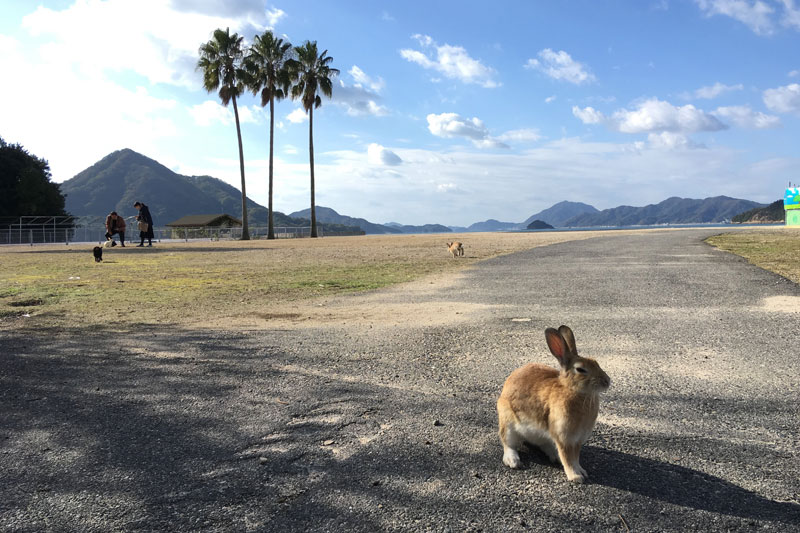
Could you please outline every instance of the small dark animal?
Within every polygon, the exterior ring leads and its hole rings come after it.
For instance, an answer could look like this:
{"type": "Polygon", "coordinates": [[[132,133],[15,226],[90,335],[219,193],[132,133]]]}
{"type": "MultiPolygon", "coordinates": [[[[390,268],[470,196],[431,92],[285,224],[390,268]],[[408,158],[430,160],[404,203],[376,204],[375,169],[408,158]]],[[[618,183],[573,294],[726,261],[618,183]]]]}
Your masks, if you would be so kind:
{"type": "Polygon", "coordinates": [[[103,251],[101,246],[95,246],[93,249],[93,253],[95,261],[96,262],[101,262],[102,260],[102,255],[103,251]]]}

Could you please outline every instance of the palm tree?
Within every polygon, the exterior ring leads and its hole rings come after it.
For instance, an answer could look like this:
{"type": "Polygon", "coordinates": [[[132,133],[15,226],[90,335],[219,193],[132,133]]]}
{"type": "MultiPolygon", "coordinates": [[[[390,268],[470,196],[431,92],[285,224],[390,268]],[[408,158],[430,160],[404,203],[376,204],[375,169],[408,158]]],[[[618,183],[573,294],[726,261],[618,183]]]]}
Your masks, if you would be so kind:
{"type": "Polygon", "coordinates": [[[235,33],[231,35],[227,27],[225,31],[218,29],[214,31],[213,38],[199,48],[199,58],[196,69],[203,72],[203,86],[210,93],[218,89],[218,94],[224,107],[232,100],[238,140],[241,180],[242,206],[242,240],[250,240],[247,213],[244,162],[241,131],[237,103],[237,97],[243,93],[248,74],[241,67],[243,55],[242,42],[244,38],[235,33]]]}
{"type": "Polygon", "coordinates": [[[292,66],[292,45],[275,36],[268,30],[261,35],[255,37],[254,42],[244,60],[244,65],[249,75],[249,85],[254,95],[260,92],[262,108],[269,103],[270,111],[269,136],[269,181],[268,204],[268,239],[274,239],[273,194],[273,164],[274,112],[275,100],[280,100],[286,97],[291,82],[288,69],[292,66]]]}
{"type": "Polygon", "coordinates": [[[291,91],[292,99],[301,99],[303,107],[309,115],[309,141],[311,196],[311,237],[317,237],[315,206],[314,155],[313,144],[313,109],[320,107],[322,103],[319,92],[330,98],[332,94],[332,78],[339,74],[339,70],[329,66],[333,58],[327,55],[327,49],[319,54],[316,41],[312,42],[307,41],[300,47],[294,49],[297,56],[297,63],[293,65],[291,73],[294,84],[291,91]]]}

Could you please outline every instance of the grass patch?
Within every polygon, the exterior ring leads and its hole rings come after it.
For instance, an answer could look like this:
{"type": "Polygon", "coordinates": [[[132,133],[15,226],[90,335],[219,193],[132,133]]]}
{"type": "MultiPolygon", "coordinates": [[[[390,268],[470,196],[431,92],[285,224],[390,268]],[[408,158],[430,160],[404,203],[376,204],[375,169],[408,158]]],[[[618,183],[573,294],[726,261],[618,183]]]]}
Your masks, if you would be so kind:
{"type": "Polygon", "coordinates": [[[706,242],[718,248],[735,254],[745,258],[751,263],[764,269],[778,274],[796,283],[800,283],[800,231],[786,229],[774,231],[744,231],[719,235],[708,238],[706,242]]]}
{"type": "Polygon", "coordinates": [[[300,300],[378,289],[424,276],[459,270],[486,258],[543,245],[587,237],[577,232],[558,234],[473,234],[459,238],[466,243],[466,258],[452,259],[444,243],[454,236],[426,235],[378,236],[243,242],[233,241],[158,244],[152,248],[118,247],[106,251],[103,262],[93,262],[90,243],[82,245],[0,248],[0,326],[11,324],[15,327],[62,326],[78,325],[96,327],[112,324],[122,329],[140,324],[195,324],[218,320],[236,322],[236,317],[286,312],[279,307],[300,300]],[[30,318],[20,319],[22,312],[31,314],[30,318]]]}

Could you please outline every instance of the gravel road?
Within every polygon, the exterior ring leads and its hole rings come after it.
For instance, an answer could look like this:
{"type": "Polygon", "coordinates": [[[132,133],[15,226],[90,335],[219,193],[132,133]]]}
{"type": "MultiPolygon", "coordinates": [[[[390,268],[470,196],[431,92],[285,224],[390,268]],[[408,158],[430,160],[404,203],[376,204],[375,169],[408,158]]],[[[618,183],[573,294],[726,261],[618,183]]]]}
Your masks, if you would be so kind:
{"type": "Polygon", "coordinates": [[[159,328],[120,334],[82,330],[41,332],[38,336],[0,330],[0,530],[11,531],[603,531],[800,531],[800,363],[797,357],[800,293],[798,286],[702,243],[708,229],[609,236],[553,245],[485,261],[451,281],[420,292],[406,286],[319,303],[334,312],[365,302],[409,313],[391,320],[331,322],[319,327],[280,327],[251,331],[214,331],[159,328]],[[534,449],[523,455],[523,470],[514,471],[502,465],[494,404],[506,375],[529,360],[556,365],[544,343],[543,329],[564,323],[573,328],[581,354],[596,358],[611,377],[612,388],[604,395],[597,426],[581,457],[591,483],[576,486],[534,449]],[[452,319],[427,321],[432,309],[452,319]]]}

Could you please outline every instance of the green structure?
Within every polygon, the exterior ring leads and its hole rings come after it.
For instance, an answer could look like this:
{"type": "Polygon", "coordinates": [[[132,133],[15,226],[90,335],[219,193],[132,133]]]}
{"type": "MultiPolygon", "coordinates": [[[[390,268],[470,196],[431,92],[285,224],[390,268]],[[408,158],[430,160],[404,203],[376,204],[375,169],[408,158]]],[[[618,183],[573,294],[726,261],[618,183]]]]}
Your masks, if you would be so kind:
{"type": "Polygon", "coordinates": [[[785,190],[784,205],[786,216],[785,218],[787,226],[791,226],[800,227],[800,187],[790,187],[785,190]]]}

